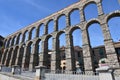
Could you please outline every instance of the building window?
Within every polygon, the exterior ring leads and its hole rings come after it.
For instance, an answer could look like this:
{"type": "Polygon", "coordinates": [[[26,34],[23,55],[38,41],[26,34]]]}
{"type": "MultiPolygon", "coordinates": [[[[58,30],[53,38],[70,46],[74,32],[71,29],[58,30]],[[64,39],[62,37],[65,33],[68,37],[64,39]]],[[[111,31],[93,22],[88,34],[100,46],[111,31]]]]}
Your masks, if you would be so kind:
{"type": "Polygon", "coordinates": [[[79,58],[80,56],[81,58],[80,52],[77,53],[79,58]]]}
{"type": "Polygon", "coordinates": [[[120,63],[120,48],[117,48],[115,49],[117,54],[118,60],[120,63]]]}
{"type": "Polygon", "coordinates": [[[117,54],[120,55],[120,48],[117,48],[115,49],[117,54]]]}
{"type": "Polygon", "coordinates": [[[99,54],[102,59],[104,56],[104,49],[102,48],[99,49],[99,54]]]}

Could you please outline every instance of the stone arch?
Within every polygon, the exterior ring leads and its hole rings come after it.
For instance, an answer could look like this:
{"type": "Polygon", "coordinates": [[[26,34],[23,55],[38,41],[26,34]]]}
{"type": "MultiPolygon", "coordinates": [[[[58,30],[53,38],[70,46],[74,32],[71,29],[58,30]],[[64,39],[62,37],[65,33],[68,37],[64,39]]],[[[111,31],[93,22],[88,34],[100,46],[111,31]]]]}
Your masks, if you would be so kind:
{"type": "Polygon", "coordinates": [[[5,49],[7,44],[7,39],[5,39],[3,45],[5,49]]]}
{"type": "Polygon", "coordinates": [[[96,23],[100,24],[101,23],[99,19],[94,18],[90,20],[89,20],[85,26],[85,29],[89,29],[87,28],[92,24],[96,23]]]}
{"type": "Polygon", "coordinates": [[[55,37],[57,44],[56,45],[57,47],[56,52],[57,50],[56,55],[56,63],[58,63],[56,66],[57,69],[61,69],[65,70],[67,68],[65,67],[63,68],[59,66],[63,64],[61,62],[64,60],[66,60],[66,51],[65,53],[66,46],[66,40],[67,42],[66,37],[66,32],[64,31],[59,31],[56,35],[56,39],[55,37]],[[62,46],[61,44],[62,41],[62,46]],[[65,44],[63,44],[64,42],[65,44]],[[64,38],[65,38],[65,39],[64,40],[64,38]]]}
{"type": "Polygon", "coordinates": [[[10,40],[6,39],[5,49],[6,48],[8,47],[8,41],[10,40]]]}
{"type": "Polygon", "coordinates": [[[70,20],[70,25],[74,25],[74,24],[77,24],[80,23],[80,11],[79,8],[74,8],[68,13],[68,16],[70,20]],[[74,24],[73,24],[73,21],[72,18],[74,18],[72,16],[74,16],[75,18],[76,14],[78,15],[79,14],[79,16],[76,17],[77,20],[79,21],[74,22],[74,24]],[[77,13],[74,13],[74,12],[77,12],[77,13]],[[79,11],[78,13],[77,11],[79,11]],[[74,14],[75,14],[75,15],[74,14]]]}
{"type": "Polygon", "coordinates": [[[97,18],[98,15],[98,13],[96,14],[96,12],[98,12],[98,7],[97,7],[97,3],[95,1],[90,1],[83,6],[83,10],[84,10],[84,16],[85,16],[85,20],[89,20],[89,18],[88,15],[90,16],[90,20],[91,18],[97,18]],[[96,9],[95,10],[97,10],[97,11],[94,13],[94,11],[92,10],[94,14],[94,15],[92,15],[92,17],[91,17],[91,15],[89,15],[90,13],[89,14],[88,13],[86,14],[86,11],[89,11],[90,12],[89,9],[86,9],[86,8],[89,8],[91,4],[93,8],[92,8],[93,9],[94,7],[95,6],[96,9]],[[86,11],[85,10],[86,10],[86,11]]]}
{"type": "MultiPolygon", "coordinates": [[[[108,16],[106,22],[107,20],[108,27],[112,40],[113,44],[114,44],[114,48],[117,56],[118,62],[120,62],[120,47],[116,47],[115,43],[116,44],[117,43],[119,43],[120,39],[119,35],[120,35],[119,31],[120,33],[119,29],[120,31],[120,12],[115,12],[113,13],[112,13],[108,16]]],[[[120,66],[120,63],[119,64],[120,66]]]]}
{"type": "Polygon", "coordinates": [[[7,53],[7,59],[5,65],[8,66],[9,66],[10,61],[12,53],[13,53],[13,48],[10,48],[8,52],[7,53]]]}
{"type": "Polygon", "coordinates": [[[12,42],[12,46],[15,45],[16,45],[16,41],[17,39],[16,34],[13,38],[12,42]]]}
{"type": "Polygon", "coordinates": [[[67,32],[63,31],[60,31],[56,34],[56,38],[59,38],[60,35],[67,32]]]}
{"type": "Polygon", "coordinates": [[[87,5],[92,4],[96,4],[97,6],[97,2],[94,0],[90,1],[86,1],[88,2],[86,3],[82,6],[83,11],[87,5]]]}
{"type": "Polygon", "coordinates": [[[7,58],[8,49],[6,49],[3,54],[2,56],[3,58],[2,57],[2,62],[0,63],[4,64],[5,62],[6,56],[7,58]]]}
{"type": "Polygon", "coordinates": [[[30,30],[30,33],[29,34],[31,39],[34,39],[36,36],[36,27],[32,27],[30,30]]]}
{"type": "Polygon", "coordinates": [[[39,46],[43,46],[38,44],[41,42],[41,39],[37,39],[35,43],[35,51],[34,49],[35,56],[32,58],[34,58],[33,61],[33,65],[34,67],[39,65],[39,54],[40,56],[39,50],[41,47],[39,46]]]}
{"type": "Polygon", "coordinates": [[[58,26],[58,30],[61,30],[66,27],[67,23],[66,25],[66,15],[64,14],[62,14],[58,16],[57,19],[58,26]],[[59,20],[62,19],[64,20],[59,20]],[[63,22],[60,22],[61,21],[63,22]]]}
{"type": "Polygon", "coordinates": [[[118,11],[120,10],[116,11],[110,14],[105,18],[105,22],[107,23],[111,18],[116,17],[120,17],[120,11],[118,11]]]}
{"type": "Polygon", "coordinates": [[[28,69],[29,67],[30,60],[30,56],[32,53],[31,54],[32,50],[33,44],[32,46],[33,42],[31,41],[27,43],[26,46],[27,49],[25,53],[27,53],[25,55],[25,59],[24,68],[28,69]]]}
{"type": "Polygon", "coordinates": [[[46,27],[48,31],[47,30],[48,34],[52,33],[54,31],[54,19],[51,19],[47,22],[46,27]],[[53,25],[51,26],[51,25],[53,25]],[[51,24],[52,23],[52,24],[51,24]]]}
{"type": "Polygon", "coordinates": [[[91,52],[91,56],[92,64],[93,71],[95,71],[95,70],[98,66],[99,60],[102,58],[106,58],[106,50],[104,48],[104,43],[105,45],[104,40],[104,36],[103,29],[100,24],[99,20],[93,19],[95,20],[90,20],[92,21],[88,22],[87,30],[89,43],[90,43],[91,52]],[[98,48],[98,54],[96,54],[96,49],[94,48],[101,46],[103,45],[103,47],[102,48],[98,48]],[[95,30],[95,29],[99,29],[100,30],[95,30]],[[97,56],[98,55],[100,56],[97,56]]]}
{"type": "Polygon", "coordinates": [[[17,59],[16,64],[20,66],[21,68],[22,66],[22,61],[24,53],[24,48],[26,47],[25,44],[21,44],[23,45],[19,46],[18,57],[17,56],[18,61],[17,59]]]}
{"type": "Polygon", "coordinates": [[[11,60],[12,58],[11,64],[11,66],[16,64],[15,63],[17,56],[19,48],[19,46],[16,46],[13,52],[13,56],[12,54],[11,58],[12,56],[11,60]]]}
{"type": "Polygon", "coordinates": [[[45,30],[44,32],[45,28],[45,27],[44,23],[42,23],[38,26],[39,36],[43,36],[44,33],[45,35],[45,30]],[[42,30],[42,28],[43,28],[43,29],[42,30]]]}
{"type": "Polygon", "coordinates": [[[29,37],[28,32],[28,30],[25,30],[23,34],[23,37],[22,42],[26,42],[28,39],[28,35],[29,37]]]}
{"type": "Polygon", "coordinates": [[[5,45],[6,48],[9,47],[8,42],[9,44],[9,39],[7,39],[6,42],[6,47],[5,45]]]}
{"type": "Polygon", "coordinates": [[[23,33],[19,33],[17,37],[17,42],[15,43],[20,44],[22,40],[22,38],[21,40],[22,34],[23,33]]]}
{"type": "Polygon", "coordinates": [[[7,43],[7,47],[8,47],[12,46],[12,42],[13,38],[9,38],[8,42],[7,43]]]}
{"type": "Polygon", "coordinates": [[[44,49],[45,49],[44,56],[44,61],[43,66],[44,64],[47,68],[48,69],[52,68],[51,67],[51,54],[48,53],[52,51],[48,49],[50,48],[47,47],[49,47],[49,43],[48,42],[51,37],[52,39],[52,35],[48,34],[50,35],[48,35],[45,37],[44,46],[45,44],[44,49]]]}
{"type": "Polygon", "coordinates": [[[73,57],[74,56],[75,57],[75,60],[71,61],[75,63],[74,66],[76,69],[75,70],[78,68],[78,65],[80,67],[81,71],[84,71],[83,49],[82,49],[82,46],[83,44],[82,44],[82,32],[81,32],[81,28],[79,26],[75,26],[75,27],[71,28],[70,33],[69,33],[71,35],[71,46],[73,46],[71,48],[72,49],[72,53],[71,54],[73,55],[71,57],[73,57]],[[73,33],[77,33],[77,35],[73,33]],[[77,45],[75,43],[77,42],[77,45]],[[77,37],[77,39],[76,38],[77,37]],[[78,39],[80,39],[78,40],[78,39]],[[77,41],[76,41],[77,40],[77,41]]]}
{"type": "Polygon", "coordinates": [[[74,30],[79,29],[81,30],[82,29],[78,26],[74,26],[76,27],[72,27],[69,32],[69,34],[72,34],[74,30]]]}

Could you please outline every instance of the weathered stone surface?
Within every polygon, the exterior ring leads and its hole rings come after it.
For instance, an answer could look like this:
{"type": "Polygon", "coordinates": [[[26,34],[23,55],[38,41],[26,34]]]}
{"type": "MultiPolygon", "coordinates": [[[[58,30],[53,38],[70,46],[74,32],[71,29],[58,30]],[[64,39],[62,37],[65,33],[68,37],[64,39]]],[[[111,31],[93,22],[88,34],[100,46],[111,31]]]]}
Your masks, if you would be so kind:
{"type": "Polygon", "coordinates": [[[80,0],[80,1],[65,8],[49,16],[30,25],[20,30],[19,30],[12,34],[6,37],[4,41],[5,45],[5,48],[4,53],[1,60],[2,60],[1,63],[8,66],[12,66],[11,65],[11,61],[16,58],[11,54],[15,52],[15,47],[18,47],[18,51],[17,60],[16,64],[18,64],[24,68],[29,67],[29,64],[33,65],[36,60],[38,60],[36,64],[35,65],[30,68],[32,68],[39,63],[40,65],[49,66],[49,65],[45,62],[49,60],[48,58],[49,54],[48,56],[49,49],[48,51],[48,39],[51,37],[53,37],[53,42],[52,49],[54,54],[53,54],[51,59],[50,60],[54,60],[50,62],[51,66],[51,69],[56,69],[59,68],[60,64],[58,63],[60,62],[58,58],[59,56],[59,36],[63,33],[65,33],[66,39],[66,45],[65,54],[67,67],[65,68],[68,70],[73,70],[75,66],[74,53],[72,36],[71,34],[76,28],[80,28],[82,31],[82,40],[83,44],[82,49],[83,47],[84,68],[86,68],[83,70],[91,70],[91,72],[93,68],[92,60],[91,58],[92,54],[89,37],[88,30],[89,25],[93,24],[93,22],[99,22],[103,33],[105,46],[105,50],[107,55],[108,55],[107,57],[110,62],[109,65],[116,63],[114,66],[117,67],[119,67],[119,65],[113,42],[108,27],[107,21],[112,17],[116,16],[120,16],[120,10],[115,11],[109,14],[104,14],[102,7],[102,5],[101,0],[80,0]],[[97,5],[98,13],[98,17],[89,21],[86,21],[85,18],[84,9],[87,5],[88,4],[90,3],[93,2],[97,5]],[[74,11],[74,9],[78,9],[80,12],[80,17],[81,21],[77,26],[75,25],[71,27],[70,22],[70,13],[74,11]],[[60,16],[63,16],[61,15],[65,15],[66,19],[66,28],[62,30],[59,31],[58,28],[58,22],[57,22],[60,16]],[[54,24],[54,31],[50,34],[48,34],[48,29],[47,25],[50,20],[53,20],[54,24]],[[42,42],[42,46],[41,53],[42,54],[38,55],[38,59],[35,59],[35,56],[29,56],[32,54],[36,54],[38,49],[38,47],[37,47],[39,42],[42,42]],[[42,24],[44,25],[44,35],[40,36],[39,33],[40,32],[39,29],[42,24]],[[36,34],[34,39],[31,39],[32,35],[32,31],[34,27],[36,30],[36,34]],[[32,44],[36,45],[35,46],[32,53],[30,53],[30,45],[32,44]],[[19,40],[20,34],[22,36],[22,40],[20,43],[19,40]],[[20,51],[21,47],[25,48],[24,49],[20,51]],[[25,35],[25,33],[28,33],[28,36],[25,35]],[[27,39],[25,42],[25,38],[27,37],[27,39]],[[17,39],[16,42],[15,41],[14,43],[15,39],[17,39]],[[10,65],[8,65],[9,63],[10,65]],[[34,44],[35,43],[37,44],[34,44]],[[24,46],[21,46],[22,45],[24,46]],[[24,55],[21,55],[22,54],[24,55]],[[18,57],[19,56],[21,57],[18,57]],[[56,67],[57,65],[57,68],[56,67]]]}

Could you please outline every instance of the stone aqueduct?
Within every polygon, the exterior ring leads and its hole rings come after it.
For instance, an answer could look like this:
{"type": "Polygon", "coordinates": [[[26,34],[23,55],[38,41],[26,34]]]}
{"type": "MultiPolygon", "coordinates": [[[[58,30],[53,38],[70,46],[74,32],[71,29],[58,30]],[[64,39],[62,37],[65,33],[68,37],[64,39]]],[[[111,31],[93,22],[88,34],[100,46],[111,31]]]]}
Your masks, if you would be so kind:
{"type": "Polygon", "coordinates": [[[4,52],[1,58],[1,64],[8,66],[16,65],[20,65],[23,68],[28,68],[31,70],[35,68],[35,66],[39,65],[43,66],[47,66],[49,65],[44,62],[49,59],[45,58],[48,56],[48,40],[51,36],[52,38],[53,43],[52,45],[51,64],[51,69],[54,70],[59,69],[60,67],[60,61],[58,51],[59,53],[59,36],[63,33],[65,33],[66,39],[66,47],[65,51],[66,61],[66,70],[75,70],[75,63],[73,45],[73,40],[72,35],[71,35],[74,30],[79,29],[81,30],[82,38],[82,44],[84,65],[84,70],[87,71],[92,71],[93,69],[94,64],[92,63],[91,52],[92,54],[91,47],[88,32],[88,30],[87,32],[89,26],[94,23],[98,23],[101,27],[104,37],[104,43],[107,56],[107,57],[110,62],[110,63],[107,64],[113,65],[117,68],[119,67],[119,63],[118,63],[114,45],[112,40],[108,26],[108,20],[114,17],[120,16],[120,10],[118,10],[108,14],[104,14],[102,6],[102,0],[88,0],[84,1],[81,1],[67,7],[49,16],[30,25],[6,37],[4,41],[4,45],[5,47],[4,52]],[[98,11],[98,17],[96,18],[91,19],[88,21],[85,20],[84,9],[87,5],[91,4],[92,3],[96,4],[98,11]],[[71,27],[70,20],[70,14],[75,10],[79,10],[80,14],[80,18],[81,22],[79,24],[72,26],[71,27]],[[66,28],[62,29],[63,30],[58,30],[58,20],[63,14],[66,18],[66,28]],[[48,34],[48,24],[51,20],[54,21],[54,30],[52,33],[48,34]],[[39,29],[42,24],[44,25],[44,35],[40,36],[39,35],[39,29]],[[42,47],[40,55],[38,55],[38,45],[40,41],[42,43],[42,47]],[[31,38],[33,29],[35,29],[36,33],[35,34],[35,38],[33,39],[31,38]],[[26,40],[25,42],[25,35],[27,31],[29,33],[27,42],[26,40]],[[30,47],[28,47],[32,44],[33,44],[32,53],[30,53],[30,47]],[[22,36],[22,40],[20,42],[20,36],[22,36]]]}

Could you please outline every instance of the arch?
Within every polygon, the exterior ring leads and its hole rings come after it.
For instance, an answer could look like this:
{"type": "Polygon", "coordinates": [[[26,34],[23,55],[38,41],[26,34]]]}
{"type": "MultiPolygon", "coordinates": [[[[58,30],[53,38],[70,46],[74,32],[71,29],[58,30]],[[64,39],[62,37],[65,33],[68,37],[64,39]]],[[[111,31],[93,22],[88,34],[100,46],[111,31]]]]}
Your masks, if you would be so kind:
{"type": "MultiPolygon", "coordinates": [[[[72,49],[74,54],[71,54],[75,56],[75,63],[76,63],[74,67],[75,67],[77,71],[78,67],[76,66],[80,66],[80,70],[83,71],[84,71],[84,64],[83,57],[83,53],[82,44],[83,46],[82,41],[82,33],[80,27],[76,26],[76,27],[71,29],[71,31],[70,35],[73,35],[71,37],[71,41],[72,49]]],[[[72,57],[73,57],[73,56],[72,55],[72,57]]]]}
{"type": "Polygon", "coordinates": [[[94,1],[90,2],[89,3],[85,5],[83,10],[84,10],[85,19],[88,20],[92,19],[93,18],[97,18],[98,17],[98,13],[96,12],[98,12],[97,5],[94,1]],[[92,11],[92,16],[91,14],[92,11]]]}
{"type": "Polygon", "coordinates": [[[96,1],[94,0],[92,1],[90,1],[84,4],[83,7],[83,11],[87,5],[92,4],[96,4],[97,5],[96,1]]]}
{"type": "Polygon", "coordinates": [[[16,37],[15,35],[12,39],[11,44],[11,46],[15,45],[16,41],[16,37]]]}
{"type": "MultiPolygon", "coordinates": [[[[45,48],[44,55],[44,61],[46,62],[43,63],[47,68],[48,69],[52,68],[51,67],[51,54],[48,53],[52,51],[50,50],[49,49],[49,41],[52,37],[53,36],[49,34],[49,35],[46,36],[44,43],[44,50],[45,48]]],[[[52,43],[52,42],[51,41],[51,43],[52,43]]]]}
{"type": "Polygon", "coordinates": [[[16,63],[18,64],[16,65],[20,65],[18,66],[22,67],[22,61],[24,53],[25,44],[23,44],[18,48],[20,49],[18,53],[19,57],[18,55],[18,59],[16,63]]]}
{"type": "Polygon", "coordinates": [[[92,60],[92,62],[93,66],[92,64],[93,70],[94,72],[95,70],[95,68],[98,67],[99,60],[102,58],[106,58],[106,54],[105,49],[100,47],[101,46],[105,47],[104,46],[104,39],[102,29],[99,22],[95,21],[96,22],[92,22],[92,24],[88,26],[87,30],[89,34],[88,36],[88,40],[89,40],[92,52],[91,54],[92,60]],[[98,50],[98,52],[95,51],[98,50]],[[97,46],[97,50],[96,48],[97,46]]]}
{"type": "Polygon", "coordinates": [[[5,39],[3,45],[5,49],[7,44],[7,39],[5,39]]]}
{"type": "Polygon", "coordinates": [[[9,49],[6,49],[3,55],[1,56],[3,56],[2,63],[3,65],[5,62],[5,60],[7,56],[8,50],[9,49]]]}
{"type": "Polygon", "coordinates": [[[34,39],[36,36],[36,27],[32,27],[32,29],[30,31],[31,39],[34,39]]]}
{"type": "Polygon", "coordinates": [[[34,49],[34,51],[33,55],[34,53],[33,58],[33,64],[32,62],[33,68],[36,68],[34,67],[39,65],[39,53],[40,55],[39,51],[41,47],[41,43],[40,45],[41,39],[37,39],[34,44],[35,45],[33,51],[34,49]]]}
{"type": "Polygon", "coordinates": [[[17,37],[15,35],[14,38],[13,45],[16,45],[17,39],[17,37]]]}
{"type": "Polygon", "coordinates": [[[94,18],[90,20],[89,20],[86,25],[85,28],[85,29],[89,29],[88,28],[91,24],[96,23],[100,24],[100,23],[99,19],[94,18]]]}
{"type": "Polygon", "coordinates": [[[11,66],[16,64],[15,63],[17,57],[19,46],[16,46],[13,52],[13,55],[11,59],[12,59],[11,64],[11,66]]]}
{"type": "Polygon", "coordinates": [[[47,22],[47,26],[46,26],[48,30],[48,34],[52,33],[54,30],[54,21],[55,20],[51,19],[47,22]]]}
{"type": "Polygon", "coordinates": [[[77,24],[80,23],[80,13],[79,8],[75,8],[71,10],[68,15],[70,18],[70,23],[72,26],[77,24]]]}
{"type": "Polygon", "coordinates": [[[58,16],[57,19],[58,26],[58,30],[61,30],[65,28],[66,26],[66,15],[64,14],[62,14],[58,16]]]}
{"type": "Polygon", "coordinates": [[[57,59],[56,58],[57,61],[56,62],[58,63],[57,66],[58,69],[62,69],[65,70],[67,68],[64,68],[60,67],[62,61],[65,60],[66,60],[66,54],[65,50],[67,46],[66,47],[66,43],[67,39],[66,41],[66,35],[64,31],[60,31],[57,35],[58,39],[57,37],[57,42],[58,42],[56,46],[57,46],[57,51],[58,51],[56,55],[57,59]]]}
{"type": "Polygon", "coordinates": [[[10,61],[11,57],[11,55],[13,52],[13,48],[10,48],[10,49],[7,54],[7,57],[6,64],[4,65],[9,66],[10,61]]]}
{"type": "Polygon", "coordinates": [[[32,53],[33,42],[31,41],[26,44],[27,48],[26,46],[27,50],[25,55],[25,59],[24,68],[29,68],[30,58],[30,56],[32,53]]]}
{"type": "Polygon", "coordinates": [[[8,46],[9,48],[12,44],[12,38],[9,39],[7,45],[8,43],[8,46]]]}
{"type": "Polygon", "coordinates": [[[105,20],[106,20],[107,23],[111,18],[116,17],[120,17],[120,11],[116,11],[112,13],[107,16],[105,20]]]}
{"type": "Polygon", "coordinates": [[[6,48],[8,47],[8,39],[6,39],[5,49],[6,48]]]}
{"type": "Polygon", "coordinates": [[[59,31],[56,36],[56,38],[59,38],[60,35],[66,32],[64,31],[59,31]]]}
{"type": "Polygon", "coordinates": [[[42,35],[46,32],[44,32],[44,27],[45,29],[44,23],[42,23],[40,24],[38,30],[39,28],[39,36],[44,36],[42,35]]]}
{"type": "Polygon", "coordinates": [[[22,33],[19,33],[17,37],[17,44],[20,44],[22,41],[22,33]]]}
{"type": "Polygon", "coordinates": [[[8,40],[7,38],[6,47],[7,48],[11,46],[11,42],[10,44],[11,40],[11,38],[9,38],[8,40]]]}
{"type": "Polygon", "coordinates": [[[28,39],[28,35],[29,37],[28,32],[28,30],[26,30],[23,34],[23,42],[26,42],[28,39]]]}
{"type": "MultiPolygon", "coordinates": [[[[119,37],[120,33],[120,14],[116,14],[118,13],[111,15],[108,17],[108,23],[107,21],[108,25],[108,26],[111,36],[111,37],[113,41],[114,46],[117,46],[115,44],[120,42],[120,35],[119,37]]],[[[118,62],[120,62],[120,47],[115,47],[115,49],[117,56],[118,62]]],[[[120,64],[119,63],[119,65],[120,65],[120,64]]]]}
{"type": "Polygon", "coordinates": [[[20,34],[19,37],[20,35],[19,40],[19,45],[22,41],[22,39],[23,37],[21,32],[20,34]]]}
{"type": "Polygon", "coordinates": [[[82,29],[78,26],[74,26],[76,27],[72,27],[69,32],[69,34],[72,34],[74,30],[79,29],[81,30],[82,29]]]}

